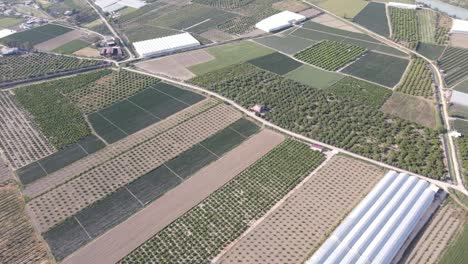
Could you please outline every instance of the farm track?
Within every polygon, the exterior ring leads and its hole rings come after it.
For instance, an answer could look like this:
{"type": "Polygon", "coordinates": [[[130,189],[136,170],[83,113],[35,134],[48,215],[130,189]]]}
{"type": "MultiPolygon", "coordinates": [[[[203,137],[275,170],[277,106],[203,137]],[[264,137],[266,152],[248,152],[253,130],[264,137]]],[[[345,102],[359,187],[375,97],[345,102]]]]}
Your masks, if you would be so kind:
{"type": "Polygon", "coordinates": [[[249,262],[260,263],[299,263],[308,257],[312,250],[318,248],[322,242],[338,223],[365,195],[384,174],[384,170],[373,165],[342,156],[335,156],[322,168],[313,175],[298,189],[293,192],[291,196],[256,227],[248,233],[220,258],[216,263],[224,264],[231,263],[245,263],[249,262]]]}
{"type": "Polygon", "coordinates": [[[175,114],[157,123],[116,142],[97,152],[87,156],[58,171],[36,181],[29,185],[24,189],[23,194],[31,198],[35,198],[45,192],[74,178],[111,159],[116,157],[129,150],[181,123],[213,107],[218,103],[214,100],[210,99],[206,99],[175,114]]]}
{"type": "Polygon", "coordinates": [[[456,207],[452,204],[448,203],[439,209],[433,217],[414,246],[413,249],[407,257],[404,263],[417,264],[432,264],[438,263],[438,261],[442,255],[443,251],[448,245],[456,233],[459,228],[464,222],[463,218],[465,213],[462,209],[456,207]]]}
{"type": "Polygon", "coordinates": [[[268,130],[263,130],[223,156],[218,160],[210,164],[170,191],[124,222],[117,226],[68,257],[62,263],[66,264],[77,263],[88,263],[113,264],[124,257],[193,207],[202,201],[223,185],[254,163],[284,140],[284,135],[268,130]]]}
{"type": "Polygon", "coordinates": [[[104,163],[82,174],[78,177],[54,189],[47,192],[31,201],[26,208],[42,233],[86,207],[101,199],[128,183],[147,173],[187,150],[193,145],[200,142],[241,118],[241,114],[232,108],[225,105],[218,105],[191,119],[137,146],[119,156],[104,163]]]}
{"type": "Polygon", "coordinates": [[[30,163],[52,154],[56,151],[54,147],[50,145],[31,120],[15,101],[14,96],[7,92],[0,92],[0,147],[7,160],[15,170],[30,163]]]}
{"type": "Polygon", "coordinates": [[[24,202],[19,191],[16,186],[10,185],[0,187],[0,259],[1,263],[48,263],[48,255],[46,247],[39,238],[24,212],[24,202]]]}

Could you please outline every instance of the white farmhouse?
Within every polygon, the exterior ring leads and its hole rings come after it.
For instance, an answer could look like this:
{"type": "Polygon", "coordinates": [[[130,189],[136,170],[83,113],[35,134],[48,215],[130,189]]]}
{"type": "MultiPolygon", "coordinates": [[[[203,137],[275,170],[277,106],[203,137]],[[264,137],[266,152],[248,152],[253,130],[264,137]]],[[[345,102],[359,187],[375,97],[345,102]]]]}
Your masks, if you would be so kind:
{"type": "Polygon", "coordinates": [[[292,26],[294,24],[299,23],[307,19],[306,18],[305,16],[288,11],[284,11],[277,14],[271,16],[262,20],[256,24],[256,28],[260,29],[266,32],[272,32],[284,29],[285,28],[292,26]]]}
{"type": "Polygon", "coordinates": [[[200,42],[196,39],[189,33],[180,34],[159,38],[142,41],[134,42],[133,45],[137,53],[142,57],[151,57],[170,53],[179,50],[199,46],[200,42]]]}

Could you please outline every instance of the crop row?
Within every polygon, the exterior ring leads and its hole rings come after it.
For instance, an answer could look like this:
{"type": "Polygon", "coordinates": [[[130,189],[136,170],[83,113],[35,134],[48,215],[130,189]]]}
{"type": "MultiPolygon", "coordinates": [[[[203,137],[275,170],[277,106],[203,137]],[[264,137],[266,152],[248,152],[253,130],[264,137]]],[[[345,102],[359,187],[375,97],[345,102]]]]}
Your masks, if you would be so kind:
{"type": "Polygon", "coordinates": [[[220,189],[215,192],[202,202],[153,237],[123,259],[120,263],[207,263],[212,259],[226,246],[242,234],[249,226],[251,222],[261,217],[277,202],[324,160],[324,155],[311,149],[305,144],[289,139],[277,147],[220,189]]]}
{"type": "Polygon", "coordinates": [[[442,14],[438,11],[436,21],[436,25],[435,40],[436,44],[444,45],[448,42],[449,38],[449,32],[451,28],[452,20],[451,18],[446,15],[442,14]]]}
{"type": "Polygon", "coordinates": [[[462,169],[464,177],[465,182],[467,182],[468,180],[468,138],[466,137],[460,137],[462,138],[458,138],[457,141],[456,141],[459,153],[459,157],[462,165],[462,169]]]}
{"type": "Polygon", "coordinates": [[[22,80],[46,76],[52,74],[83,68],[95,66],[103,63],[99,61],[82,59],[66,56],[55,55],[42,53],[33,53],[31,54],[10,56],[0,57],[0,83],[22,80]]]}
{"type": "Polygon", "coordinates": [[[192,2],[195,2],[201,4],[208,5],[216,8],[227,9],[233,9],[241,7],[246,5],[252,2],[254,0],[195,0],[192,2]]]}
{"type": "MultiPolygon", "coordinates": [[[[435,178],[440,178],[444,176],[445,170],[438,132],[399,118],[386,115],[374,107],[362,103],[364,89],[359,93],[349,93],[352,95],[356,94],[360,99],[356,99],[349,95],[341,96],[327,90],[320,90],[289,80],[277,75],[244,64],[209,73],[209,77],[213,80],[210,85],[208,78],[202,76],[194,78],[192,82],[199,84],[208,84],[208,89],[219,93],[237,102],[247,109],[256,104],[262,104],[272,111],[265,114],[266,119],[284,128],[338,147],[343,148],[379,161],[435,178]],[[232,73],[242,73],[237,75],[232,73]]],[[[349,89],[361,89],[365,82],[356,80],[353,84],[348,86],[349,89]]],[[[350,83],[354,78],[349,78],[350,83]]]]}
{"type": "Polygon", "coordinates": [[[411,63],[410,67],[403,80],[396,90],[408,94],[416,96],[420,96],[428,98],[432,98],[434,93],[434,89],[432,85],[433,81],[432,72],[426,64],[423,59],[419,58],[415,58],[411,63]]]}
{"type": "Polygon", "coordinates": [[[392,38],[410,48],[416,48],[417,44],[420,39],[420,36],[418,24],[418,18],[416,14],[416,10],[404,9],[392,7],[389,7],[390,16],[391,20],[392,28],[392,38]]]}
{"type": "Polygon", "coordinates": [[[366,50],[365,48],[353,45],[341,43],[336,41],[325,40],[294,55],[295,59],[296,58],[307,63],[311,64],[330,71],[334,71],[342,67],[348,63],[354,60],[358,57],[362,55],[366,50]]]}
{"type": "Polygon", "coordinates": [[[449,86],[451,86],[461,80],[468,76],[468,67],[465,66],[468,65],[468,51],[467,49],[452,47],[447,47],[441,58],[437,61],[440,66],[445,72],[444,76],[446,84],[449,86]]]}

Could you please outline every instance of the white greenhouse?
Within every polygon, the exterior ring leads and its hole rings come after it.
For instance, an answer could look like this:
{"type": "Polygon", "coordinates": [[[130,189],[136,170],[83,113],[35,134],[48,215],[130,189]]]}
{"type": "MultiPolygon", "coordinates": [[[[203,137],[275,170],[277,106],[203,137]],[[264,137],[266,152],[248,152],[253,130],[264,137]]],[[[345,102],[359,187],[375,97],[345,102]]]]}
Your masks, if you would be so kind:
{"type": "Polygon", "coordinates": [[[450,33],[457,33],[464,34],[468,34],[468,21],[464,20],[457,19],[453,19],[452,27],[450,31],[450,33]]]}
{"type": "Polygon", "coordinates": [[[289,27],[296,23],[299,23],[307,19],[306,18],[305,16],[288,11],[284,11],[277,14],[271,16],[262,20],[256,24],[256,28],[260,29],[266,32],[272,32],[284,29],[285,28],[289,27]]]}
{"type": "Polygon", "coordinates": [[[419,8],[419,6],[417,5],[412,4],[408,4],[396,2],[389,2],[387,5],[391,7],[394,7],[404,9],[412,9],[414,10],[419,8]]]}
{"type": "Polygon", "coordinates": [[[345,219],[306,263],[311,264],[350,263],[354,264],[360,263],[364,264],[375,263],[383,264],[390,263],[400,250],[423,215],[432,203],[438,188],[424,180],[405,174],[400,174],[392,171],[387,173],[384,177],[363,200],[345,219]]]}
{"type": "Polygon", "coordinates": [[[199,46],[200,42],[189,33],[180,34],[159,38],[142,41],[134,42],[133,45],[136,51],[140,57],[150,57],[170,53],[179,50],[199,46]]]}

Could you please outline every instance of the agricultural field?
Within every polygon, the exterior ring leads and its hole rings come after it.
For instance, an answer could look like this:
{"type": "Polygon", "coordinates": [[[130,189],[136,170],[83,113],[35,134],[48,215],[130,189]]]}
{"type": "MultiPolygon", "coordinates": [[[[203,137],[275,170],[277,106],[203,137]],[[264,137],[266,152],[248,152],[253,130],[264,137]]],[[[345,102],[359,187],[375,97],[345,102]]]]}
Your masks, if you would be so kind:
{"type": "Polygon", "coordinates": [[[312,87],[320,89],[324,89],[331,86],[343,78],[344,78],[344,75],[338,73],[325,71],[315,67],[308,65],[304,65],[290,72],[285,75],[287,78],[312,87]]]}
{"type": "Polygon", "coordinates": [[[311,149],[307,145],[291,140],[287,140],[211,195],[201,203],[179,218],[127,256],[119,263],[133,263],[137,261],[146,262],[152,259],[157,259],[161,263],[187,262],[200,263],[209,261],[214,257],[227,245],[242,234],[249,227],[249,223],[258,219],[295,186],[317,167],[324,159],[324,155],[311,149]],[[184,250],[174,250],[168,251],[169,248],[176,248],[184,250]],[[185,235],[188,230],[190,236],[185,235]]]}
{"type": "Polygon", "coordinates": [[[399,83],[408,65],[409,61],[403,58],[387,55],[370,51],[366,55],[342,70],[341,72],[376,83],[392,88],[399,83]]]}
{"type": "Polygon", "coordinates": [[[272,53],[249,61],[247,62],[258,67],[265,70],[281,75],[287,74],[289,72],[294,70],[303,65],[303,64],[295,60],[294,60],[287,56],[280,53],[272,53]]]}
{"type": "Polygon", "coordinates": [[[458,33],[453,33],[450,35],[450,39],[448,44],[451,46],[463,48],[468,49],[468,36],[465,34],[458,33]]]}
{"type": "Polygon", "coordinates": [[[223,254],[216,263],[224,264],[233,263],[300,263],[315,251],[333,230],[335,227],[370,190],[375,183],[384,175],[384,170],[380,168],[366,163],[342,156],[335,156],[329,161],[317,172],[312,175],[281,204],[255,227],[223,254]]]}
{"type": "Polygon", "coordinates": [[[437,14],[436,12],[429,9],[424,9],[422,10],[418,10],[416,13],[418,21],[418,25],[419,29],[418,29],[421,35],[420,41],[426,43],[435,43],[435,38],[437,18],[437,14]]]}
{"type": "Polygon", "coordinates": [[[363,54],[367,50],[365,48],[357,46],[340,43],[340,42],[324,40],[323,41],[295,54],[294,57],[309,64],[314,65],[326,70],[330,71],[334,71],[339,69],[357,58],[363,54]]]}
{"type": "Polygon", "coordinates": [[[425,99],[404,94],[395,91],[392,95],[385,103],[382,107],[382,111],[387,114],[395,116],[417,123],[421,125],[429,128],[436,129],[438,124],[437,115],[435,104],[431,101],[425,99]]]}
{"type": "Polygon", "coordinates": [[[457,83],[468,77],[468,67],[466,67],[468,60],[468,49],[457,48],[453,47],[447,47],[442,55],[437,62],[439,67],[445,71],[444,76],[445,82],[447,86],[452,86],[457,83]]]}
{"type": "Polygon", "coordinates": [[[66,56],[55,55],[43,53],[31,53],[23,55],[6,56],[0,58],[0,84],[7,84],[11,82],[32,80],[46,77],[49,75],[60,73],[71,72],[77,70],[93,69],[101,66],[102,67],[108,65],[108,63],[102,61],[82,59],[66,56]],[[25,67],[26,64],[29,67],[25,67]]]}
{"type": "Polygon", "coordinates": [[[216,92],[235,101],[247,109],[255,104],[263,104],[269,109],[264,118],[269,121],[284,128],[331,145],[349,150],[367,157],[436,178],[442,177],[445,172],[442,153],[439,140],[438,132],[399,118],[386,115],[377,109],[364,104],[348,96],[342,97],[326,91],[329,89],[320,90],[304,85],[266,71],[261,70],[248,64],[229,67],[194,78],[191,82],[216,92]],[[413,159],[405,159],[409,154],[413,159]]]}
{"type": "Polygon", "coordinates": [[[0,92],[0,123],[2,124],[0,127],[0,147],[3,154],[14,169],[22,167],[28,164],[51,154],[55,152],[55,149],[47,141],[40,131],[35,126],[28,116],[15,100],[13,95],[8,92],[0,92]]]}
{"type": "Polygon", "coordinates": [[[313,21],[308,21],[304,23],[303,28],[309,30],[317,32],[326,33],[335,35],[342,36],[345,38],[349,38],[366,41],[377,43],[379,43],[379,41],[367,35],[360,32],[352,32],[347,30],[339,29],[332,27],[320,24],[313,21]]]}
{"type": "MultiPolygon", "coordinates": [[[[466,212],[462,209],[458,207],[451,201],[447,201],[437,210],[425,228],[424,228],[414,244],[412,250],[404,255],[404,263],[420,263],[435,264],[439,262],[444,252],[453,239],[462,228],[466,218],[466,212]]],[[[456,262],[448,262],[451,263],[458,263],[456,262]]]]}
{"type": "Polygon", "coordinates": [[[316,43],[317,42],[305,39],[296,37],[291,35],[282,36],[278,35],[271,35],[260,38],[255,39],[254,41],[268,47],[290,55],[292,55],[316,43]]]}
{"type": "Polygon", "coordinates": [[[361,33],[361,31],[355,27],[350,25],[351,24],[346,23],[331,15],[326,13],[325,13],[311,19],[311,21],[317,23],[330,27],[348,31],[351,32],[361,33]]]}
{"type": "Polygon", "coordinates": [[[66,33],[53,38],[35,45],[34,46],[35,49],[45,51],[53,51],[53,50],[62,46],[72,41],[79,40],[84,40],[87,42],[89,42],[88,47],[92,42],[96,42],[101,39],[98,35],[89,33],[81,30],[73,30],[66,33]]]}
{"type": "Polygon", "coordinates": [[[468,93],[468,79],[465,79],[465,80],[456,85],[453,89],[457,91],[464,92],[464,93],[468,93]]]}
{"type": "Polygon", "coordinates": [[[392,29],[392,38],[396,41],[407,47],[412,49],[416,48],[418,42],[421,38],[421,34],[419,31],[418,23],[418,19],[416,14],[416,10],[405,9],[390,7],[388,9],[391,21],[392,29]]]}
{"type": "Polygon", "coordinates": [[[361,0],[349,0],[345,2],[338,0],[311,0],[310,3],[315,4],[338,16],[348,19],[351,19],[361,12],[361,10],[365,8],[368,2],[361,0]]]}
{"type": "Polygon", "coordinates": [[[51,16],[55,18],[61,18],[65,17],[64,14],[67,10],[72,10],[74,11],[73,15],[67,17],[67,20],[74,24],[79,25],[89,23],[99,18],[95,11],[85,2],[78,0],[65,0],[63,1],[51,1],[46,4],[39,3],[40,6],[51,16]]]}
{"type": "Polygon", "coordinates": [[[461,163],[462,171],[465,183],[468,179],[468,139],[465,135],[465,137],[461,137],[456,139],[456,143],[458,151],[458,155],[460,163],[461,163]]]}
{"type": "Polygon", "coordinates": [[[439,263],[443,264],[456,263],[463,263],[468,256],[468,252],[466,249],[468,245],[468,224],[466,219],[467,217],[465,214],[465,223],[463,224],[463,228],[459,234],[457,234],[452,242],[441,258],[439,263]]]}
{"type": "Polygon", "coordinates": [[[0,29],[6,28],[10,28],[20,24],[24,21],[24,19],[15,17],[8,17],[0,16],[0,29]]]}
{"type": "Polygon", "coordinates": [[[436,44],[442,45],[446,44],[449,39],[449,35],[448,34],[452,26],[452,21],[451,17],[448,16],[439,12],[438,11],[436,21],[436,25],[435,40],[436,44]]]}
{"type": "Polygon", "coordinates": [[[53,52],[57,53],[66,54],[72,54],[77,51],[87,47],[91,44],[87,42],[79,39],[77,39],[69,42],[54,49],[53,52]]]}
{"type": "Polygon", "coordinates": [[[376,2],[370,2],[358,15],[353,18],[353,22],[358,24],[378,34],[386,37],[390,35],[387,17],[386,12],[386,8],[385,4],[376,2]]]}
{"type": "Polygon", "coordinates": [[[433,99],[435,87],[433,85],[433,78],[430,66],[426,64],[424,60],[420,58],[416,58],[411,61],[409,68],[406,73],[402,81],[395,90],[404,93],[416,96],[424,97],[429,99],[433,99]]]}
{"type": "Polygon", "coordinates": [[[454,127],[457,131],[462,133],[463,134],[468,134],[468,121],[463,120],[459,119],[456,119],[452,121],[454,127]]]}
{"type": "Polygon", "coordinates": [[[16,33],[0,39],[0,42],[9,46],[15,46],[20,47],[31,48],[35,45],[71,31],[73,29],[53,24],[46,24],[48,25],[38,27],[24,31],[16,33]]]}
{"type": "Polygon", "coordinates": [[[0,185],[0,240],[2,241],[2,245],[0,249],[0,255],[3,263],[49,263],[47,248],[42,242],[38,234],[36,234],[34,229],[24,211],[24,201],[20,192],[14,184],[8,184],[4,185],[0,185]]]}
{"type": "Polygon", "coordinates": [[[417,52],[431,60],[436,60],[441,56],[445,49],[445,46],[429,44],[420,42],[417,47],[416,50],[417,52]]]}

